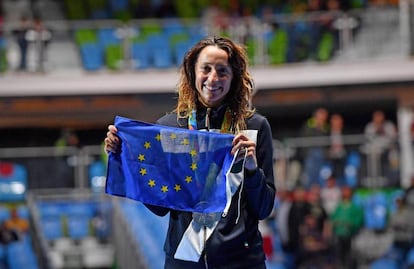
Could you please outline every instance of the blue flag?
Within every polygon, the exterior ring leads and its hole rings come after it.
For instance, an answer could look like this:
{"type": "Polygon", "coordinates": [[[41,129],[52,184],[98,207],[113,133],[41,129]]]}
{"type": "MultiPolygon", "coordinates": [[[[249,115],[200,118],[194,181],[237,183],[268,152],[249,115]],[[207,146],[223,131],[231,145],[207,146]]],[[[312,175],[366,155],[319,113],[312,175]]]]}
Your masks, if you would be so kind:
{"type": "Polygon", "coordinates": [[[121,153],[109,153],[106,186],[106,193],[129,198],[148,204],[184,211],[204,213],[222,212],[227,202],[226,193],[226,173],[231,166],[233,157],[230,153],[234,136],[229,134],[224,134],[162,126],[133,120],[117,116],[115,122],[121,142],[121,153]]]}

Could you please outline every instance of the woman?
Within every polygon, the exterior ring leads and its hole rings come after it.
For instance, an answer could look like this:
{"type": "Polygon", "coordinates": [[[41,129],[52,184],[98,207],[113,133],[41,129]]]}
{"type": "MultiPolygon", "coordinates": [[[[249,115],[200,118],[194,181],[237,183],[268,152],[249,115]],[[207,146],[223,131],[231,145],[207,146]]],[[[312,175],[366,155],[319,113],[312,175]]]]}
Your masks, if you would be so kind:
{"type": "MultiPolygon", "coordinates": [[[[170,212],[169,227],[164,247],[166,256],[164,269],[186,269],[239,268],[260,269],[265,268],[265,257],[262,244],[262,239],[258,229],[258,221],[267,217],[272,211],[275,195],[272,160],[272,135],[268,121],[262,116],[256,113],[250,104],[253,90],[253,81],[247,69],[247,57],[243,48],[226,38],[213,37],[202,40],[187,52],[180,73],[180,81],[178,85],[178,102],[175,110],[159,119],[156,124],[192,129],[212,131],[218,131],[235,134],[232,150],[232,154],[240,153],[246,156],[244,170],[244,180],[232,198],[228,214],[220,217],[211,235],[205,239],[201,255],[192,261],[181,259],[178,254],[180,244],[195,216],[193,213],[146,205],[153,213],[163,216],[170,212]],[[257,130],[257,140],[250,139],[241,130],[257,130]]],[[[105,142],[105,150],[116,153],[119,149],[120,141],[116,134],[118,129],[110,124],[105,142]]]]}

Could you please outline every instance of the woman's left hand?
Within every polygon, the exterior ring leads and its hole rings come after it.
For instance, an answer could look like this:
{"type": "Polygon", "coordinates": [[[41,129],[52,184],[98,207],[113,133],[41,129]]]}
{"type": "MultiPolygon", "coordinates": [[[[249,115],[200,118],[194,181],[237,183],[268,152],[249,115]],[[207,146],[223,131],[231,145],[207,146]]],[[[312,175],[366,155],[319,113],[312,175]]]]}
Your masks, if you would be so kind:
{"type": "Polygon", "coordinates": [[[234,139],[233,140],[233,146],[231,152],[232,155],[236,154],[237,150],[238,152],[238,157],[236,158],[242,158],[246,154],[245,168],[249,171],[254,171],[257,169],[256,148],[256,143],[248,138],[247,136],[241,133],[237,135],[236,135],[234,139]],[[246,153],[247,150],[247,155],[246,153]]]}

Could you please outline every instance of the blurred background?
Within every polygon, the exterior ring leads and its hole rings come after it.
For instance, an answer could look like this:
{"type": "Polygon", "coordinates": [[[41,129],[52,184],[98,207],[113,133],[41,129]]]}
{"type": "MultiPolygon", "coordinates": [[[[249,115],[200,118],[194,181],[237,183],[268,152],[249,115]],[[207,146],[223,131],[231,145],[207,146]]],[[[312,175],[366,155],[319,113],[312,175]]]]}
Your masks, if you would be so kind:
{"type": "Polygon", "coordinates": [[[273,130],[275,181],[278,190],[273,215],[260,223],[268,268],[408,268],[414,264],[414,152],[414,2],[410,0],[243,0],[193,0],[0,0],[0,219],[1,223],[0,268],[141,268],[158,269],[163,267],[163,243],[169,219],[152,216],[142,205],[129,200],[104,195],[107,155],[101,151],[107,127],[117,115],[152,122],[174,108],[178,69],[186,51],[201,38],[208,35],[225,35],[246,46],[256,87],[253,102],[258,112],[267,117],[273,130]]]}

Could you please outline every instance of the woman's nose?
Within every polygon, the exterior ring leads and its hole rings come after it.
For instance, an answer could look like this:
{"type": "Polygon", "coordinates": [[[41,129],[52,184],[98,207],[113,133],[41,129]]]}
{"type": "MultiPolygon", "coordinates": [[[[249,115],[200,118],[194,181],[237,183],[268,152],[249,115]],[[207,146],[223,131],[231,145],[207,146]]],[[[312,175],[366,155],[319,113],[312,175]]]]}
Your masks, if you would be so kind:
{"type": "Polygon", "coordinates": [[[208,77],[208,81],[211,82],[215,82],[219,79],[218,78],[217,74],[215,70],[212,70],[209,75],[208,77]]]}

